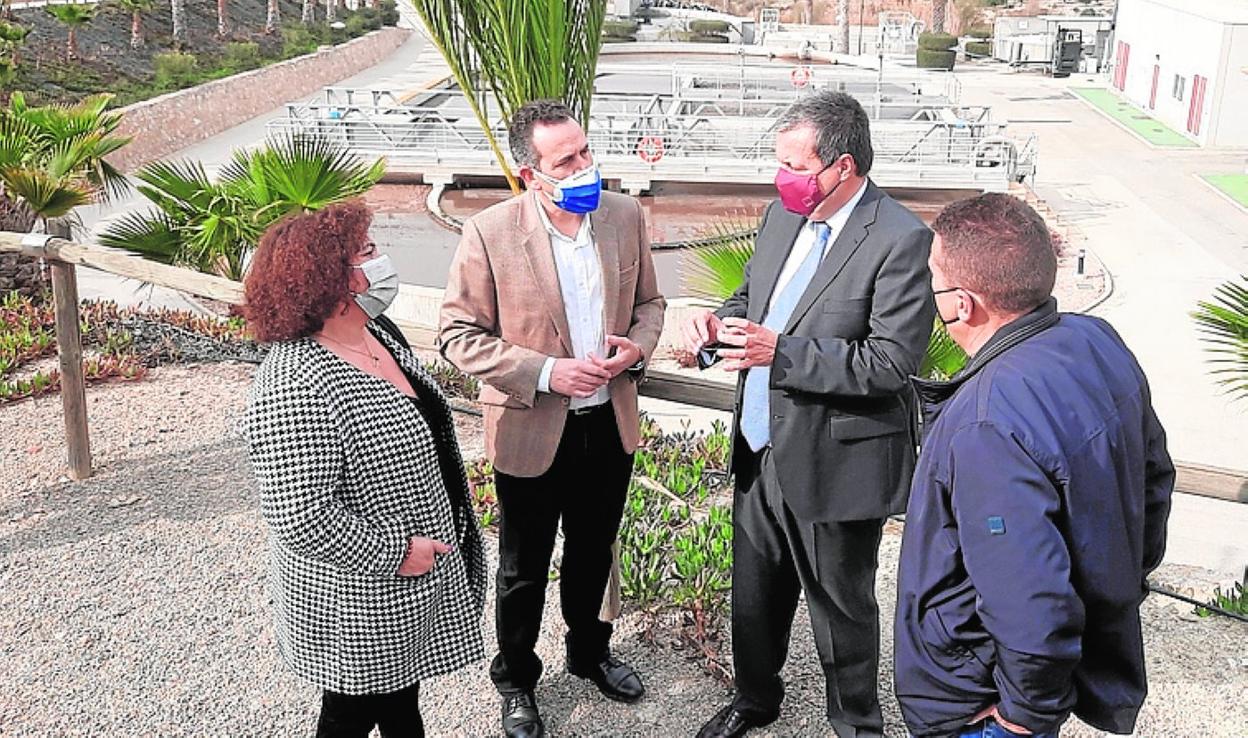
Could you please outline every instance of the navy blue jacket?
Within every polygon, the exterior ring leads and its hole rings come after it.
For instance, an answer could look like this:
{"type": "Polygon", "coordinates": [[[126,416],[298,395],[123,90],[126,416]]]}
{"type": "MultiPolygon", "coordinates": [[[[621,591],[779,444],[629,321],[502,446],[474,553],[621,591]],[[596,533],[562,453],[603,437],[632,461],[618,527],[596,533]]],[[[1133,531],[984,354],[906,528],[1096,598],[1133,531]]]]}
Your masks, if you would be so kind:
{"type": "Polygon", "coordinates": [[[999,330],[955,379],[941,383],[914,380],[924,409],[925,435],[911,494],[901,552],[895,629],[896,691],[907,726],[918,737],[953,733],[980,710],[998,703],[1004,718],[1038,733],[1055,731],[1072,712],[1098,729],[1128,734],[1147,691],[1139,606],[1147,592],[1145,577],[1162,559],[1174,471],[1141,368],[1112,327],[1095,317],[1058,313],[1052,300],[999,330]]]}

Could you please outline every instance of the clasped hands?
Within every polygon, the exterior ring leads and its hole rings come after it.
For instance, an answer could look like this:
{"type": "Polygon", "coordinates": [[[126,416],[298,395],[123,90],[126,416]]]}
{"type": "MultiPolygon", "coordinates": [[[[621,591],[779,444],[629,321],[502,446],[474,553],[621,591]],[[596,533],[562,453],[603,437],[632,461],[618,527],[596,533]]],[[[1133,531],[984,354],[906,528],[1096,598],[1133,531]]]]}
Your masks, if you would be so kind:
{"type": "Polygon", "coordinates": [[[550,388],[552,392],[570,397],[585,398],[592,396],[612,379],[636,364],[643,356],[641,348],[627,337],[608,335],[605,340],[608,348],[609,358],[603,358],[593,354],[586,360],[565,358],[555,360],[550,377],[550,388]]]}
{"type": "Polygon", "coordinates": [[[716,350],[718,357],[724,361],[722,368],[726,371],[741,371],[757,366],[770,366],[774,361],[777,339],[776,332],[757,323],[741,318],[732,317],[721,319],[709,310],[693,315],[682,327],[682,336],[690,355],[694,356],[706,346],[717,343],[722,346],[716,350]]]}

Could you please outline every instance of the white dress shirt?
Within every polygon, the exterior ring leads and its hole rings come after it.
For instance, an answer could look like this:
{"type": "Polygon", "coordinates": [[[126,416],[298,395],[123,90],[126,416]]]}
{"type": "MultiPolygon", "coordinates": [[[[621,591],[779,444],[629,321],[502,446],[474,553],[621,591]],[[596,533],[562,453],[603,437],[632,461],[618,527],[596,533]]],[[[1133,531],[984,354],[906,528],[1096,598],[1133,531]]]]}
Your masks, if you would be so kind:
{"type": "MultiPolygon", "coordinates": [[[[808,221],[799,232],[770,297],[768,306],[769,312],[777,298],[792,279],[817,242],[817,221],[808,221]]],[[[863,196],[867,183],[864,179],[856,193],[825,222],[830,230],[824,253],[825,258],[849,219],[850,215],[863,196]]]]}
{"type": "MultiPolygon", "coordinates": [[[[537,207],[542,223],[549,233],[575,359],[587,360],[592,353],[604,358],[606,349],[604,328],[605,314],[601,262],[588,215],[584,217],[575,237],[567,237],[552,224],[542,205],[538,202],[537,207]]],[[[569,409],[578,409],[600,405],[608,401],[610,397],[608,389],[605,385],[589,398],[570,398],[569,409]]],[[[556,357],[547,357],[538,381],[538,391],[550,392],[550,380],[556,357]]]]}

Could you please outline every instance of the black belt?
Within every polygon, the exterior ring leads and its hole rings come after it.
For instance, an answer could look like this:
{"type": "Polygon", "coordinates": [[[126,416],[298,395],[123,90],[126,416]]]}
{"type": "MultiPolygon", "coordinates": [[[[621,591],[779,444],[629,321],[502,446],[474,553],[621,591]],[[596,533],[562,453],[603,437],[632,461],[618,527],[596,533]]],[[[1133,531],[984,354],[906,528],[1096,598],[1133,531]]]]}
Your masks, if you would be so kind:
{"type": "Polygon", "coordinates": [[[610,401],[588,407],[574,408],[570,408],[568,412],[572,416],[581,417],[589,415],[597,411],[610,407],[610,401]]]}

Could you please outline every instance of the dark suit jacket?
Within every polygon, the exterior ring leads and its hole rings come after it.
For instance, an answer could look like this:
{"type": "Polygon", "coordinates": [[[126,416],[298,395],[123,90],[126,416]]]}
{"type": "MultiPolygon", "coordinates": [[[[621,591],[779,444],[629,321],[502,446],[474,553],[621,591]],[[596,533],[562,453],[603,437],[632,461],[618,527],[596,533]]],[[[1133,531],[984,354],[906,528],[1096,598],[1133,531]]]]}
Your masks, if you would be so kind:
{"type": "MultiPolygon", "coordinates": [[[[933,234],[919,218],[868,181],[865,191],[779,337],[770,375],[771,438],[782,495],[800,520],[843,521],[881,518],[904,511],[916,453],[915,415],[907,378],[918,371],[932,330],[935,311],[927,262],[933,234]]],[[[766,210],[742,286],[716,313],[762,323],[774,286],[805,219],[787,211],[776,200],[766,210]]],[[[738,429],[745,372],[738,381],[732,468],[740,480],[749,478],[753,455],[738,429]]]]}

